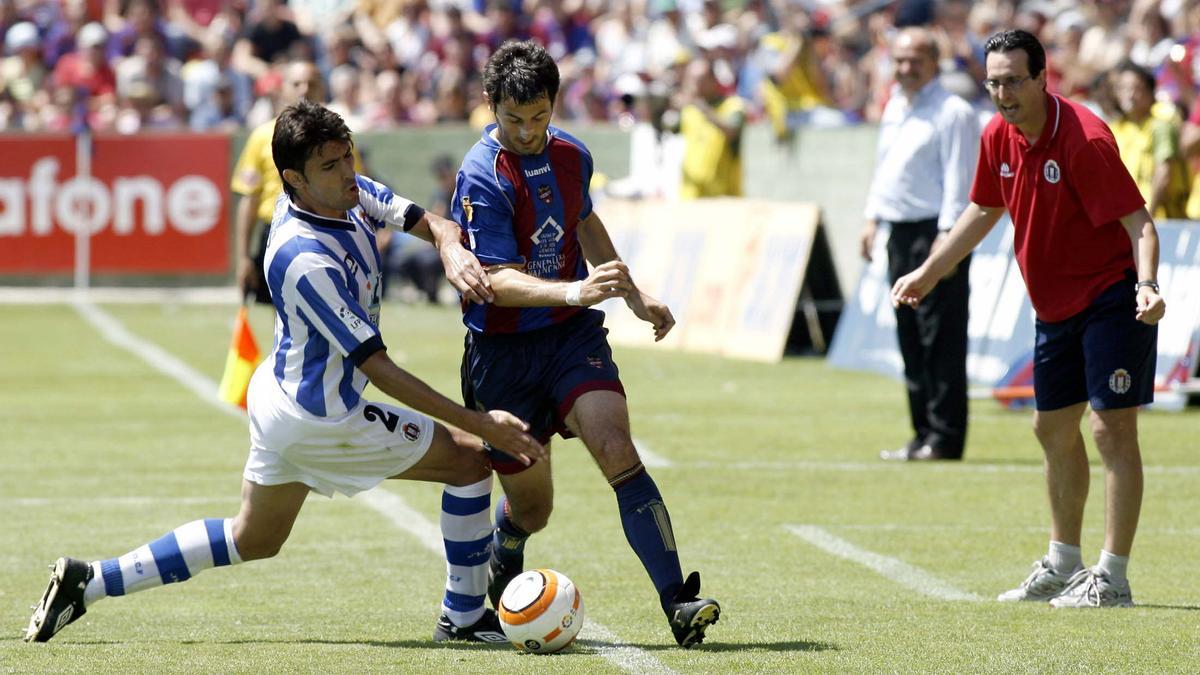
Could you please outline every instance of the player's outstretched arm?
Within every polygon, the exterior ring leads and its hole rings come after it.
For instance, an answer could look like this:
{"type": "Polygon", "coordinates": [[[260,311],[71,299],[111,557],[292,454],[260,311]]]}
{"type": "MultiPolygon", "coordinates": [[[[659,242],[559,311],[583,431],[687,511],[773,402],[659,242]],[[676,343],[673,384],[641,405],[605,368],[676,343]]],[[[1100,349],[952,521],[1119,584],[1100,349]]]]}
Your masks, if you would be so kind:
{"type": "Polygon", "coordinates": [[[484,304],[495,300],[489,275],[483,269],[475,255],[465,249],[461,243],[461,230],[457,223],[426,211],[420,220],[411,228],[410,233],[433,243],[441,258],[446,276],[451,285],[468,300],[477,304],[484,304]]]}
{"type": "Polygon", "coordinates": [[[935,287],[938,282],[952,272],[956,267],[983,239],[999,219],[1003,212],[1001,208],[983,207],[971,202],[960,216],[946,238],[933,252],[919,268],[897,280],[892,289],[891,296],[893,305],[906,304],[915,307],[935,287]]]}
{"type": "MultiPolygon", "coordinates": [[[[599,270],[606,264],[621,260],[599,216],[594,211],[580,223],[577,230],[581,247],[586,259],[599,270]]],[[[620,294],[637,317],[653,325],[656,342],[663,339],[675,324],[672,314],[666,305],[641,291],[629,275],[628,280],[629,286],[628,290],[620,294]]]]}
{"type": "Polygon", "coordinates": [[[534,459],[547,460],[544,447],[527,433],[528,427],[526,423],[505,411],[479,412],[460,406],[393,362],[384,350],[379,350],[367,358],[359,367],[372,383],[387,395],[413,409],[444,421],[467,432],[476,434],[496,447],[518,458],[527,465],[534,459]]]}

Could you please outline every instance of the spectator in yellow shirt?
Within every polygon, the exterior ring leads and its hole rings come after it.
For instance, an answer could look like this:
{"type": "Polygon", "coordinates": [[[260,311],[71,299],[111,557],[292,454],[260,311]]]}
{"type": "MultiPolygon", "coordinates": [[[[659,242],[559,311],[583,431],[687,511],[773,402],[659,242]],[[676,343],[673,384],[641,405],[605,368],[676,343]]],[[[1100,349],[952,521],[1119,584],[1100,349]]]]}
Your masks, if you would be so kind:
{"type": "Polygon", "coordinates": [[[681,199],[743,195],[741,144],[745,120],[745,101],[737,96],[726,96],[716,78],[710,61],[700,58],[688,64],[680,93],[679,130],[684,140],[683,176],[680,194],[681,199]]]}
{"type": "Polygon", "coordinates": [[[1179,122],[1173,109],[1163,110],[1155,106],[1155,78],[1147,69],[1127,60],[1117,66],[1115,93],[1120,113],[1120,118],[1111,124],[1122,160],[1138,187],[1147,203],[1147,210],[1156,218],[1184,218],[1189,189],[1188,172],[1181,152],[1179,122]]]}

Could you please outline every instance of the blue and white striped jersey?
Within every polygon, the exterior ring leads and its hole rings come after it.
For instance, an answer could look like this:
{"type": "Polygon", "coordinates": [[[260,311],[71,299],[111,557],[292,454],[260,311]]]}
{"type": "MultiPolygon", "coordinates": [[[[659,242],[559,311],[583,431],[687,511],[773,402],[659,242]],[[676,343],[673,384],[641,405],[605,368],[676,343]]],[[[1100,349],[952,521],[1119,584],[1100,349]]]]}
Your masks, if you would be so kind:
{"type": "Polygon", "coordinates": [[[360,205],[346,213],[344,219],[333,219],[302,210],[283,194],[276,203],[264,264],[265,274],[276,310],[273,350],[261,367],[270,367],[282,391],[305,411],[317,417],[338,417],[357,405],[368,378],[355,367],[384,346],[378,328],[383,264],[376,245],[376,231],[387,226],[407,231],[424,215],[424,209],[379,183],[361,175],[357,177],[360,205]]]}

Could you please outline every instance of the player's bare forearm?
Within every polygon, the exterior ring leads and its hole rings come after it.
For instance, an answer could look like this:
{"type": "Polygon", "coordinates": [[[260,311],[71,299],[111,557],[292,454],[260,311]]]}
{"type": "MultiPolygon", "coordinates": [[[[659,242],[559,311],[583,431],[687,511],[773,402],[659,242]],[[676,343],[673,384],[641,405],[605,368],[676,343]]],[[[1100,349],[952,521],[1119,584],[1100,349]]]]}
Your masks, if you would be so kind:
{"type": "Polygon", "coordinates": [[[590,215],[579,223],[576,230],[581,249],[586,260],[593,266],[598,266],[604,263],[620,259],[607,231],[597,214],[593,211],[590,215]]]}
{"type": "Polygon", "coordinates": [[[1158,290],[1152,283],[1156,284],[1159,258],[1159,242],[1156,228],[1149,213],[1144,207],[1120,219],[1131,240],[1139,282],[1147,282],[1138,284],[1136,300],[1137,307],[1135,317],[1139,321],[1152,325],[1158,322],[1165,314],[1165,303],[1158,290]]]}
{"type": "Polygon", "coordinates": [[[914,271],[901,277],[894,285],[891,293],[893,305],[907,304],[914,307],[931,291],[938,282],[952,271],[964,257],[972,251],[998,221],[1004,210],[997,208],[986,208],[970,202],[949,233],[923,264],[914,271]]]}
{"type": "Polygon", "coordinates": [[[934,250],[925,264],[936,279],[941,279],[952,271],[986,236],[998,221],[1003,212],[1001,208],[985,208],[971,202],[959,217],[950,231],[934,250]]]}
{"type": "Polygon", "coordinates": [[[611,297],[626,297],[635,290],[629,276],[627,267],[619,259],[601,264],[594,268],[586,279],[573,282],[543,279],[529,275],[516,265],[498,265],[487,268],[495,298],[495,305],[507,307],[548,307],[573,305],[591,306],[611,297]]]}
{"type": "Polygon", "coordinates": [[[409,233],[433,244],[439,253],[447,279],[455,289],[471,302],[481,304],[494,301],[494,297],[489,276],[479,263],[477,258],[463,247],[461,241],[461,229],[457,223],[427,211],[410,229],[409,233]]]}
{"type": "Polygon", "coordinates": [[[443,421],[460,429],[481,437],[498,447],[514,454],[541,459],[545,458],[544,448],[526,433],[528,425],[508,413],[501,411],[480,412],[463,407],[438,392],[423,381],[395,364],[384,350],[379,350],[366,359],[359,368],[377,388],[387,395],[412,409],[443,421]]]}
{"type": "Polygon", "coordinates": [[[1149,213],[1144,207],[1120,219],[1129,236],[1133,249],[1139,281],[1156,281],[1159,261],[1159,241],[1156,228],[1149,213]]]}

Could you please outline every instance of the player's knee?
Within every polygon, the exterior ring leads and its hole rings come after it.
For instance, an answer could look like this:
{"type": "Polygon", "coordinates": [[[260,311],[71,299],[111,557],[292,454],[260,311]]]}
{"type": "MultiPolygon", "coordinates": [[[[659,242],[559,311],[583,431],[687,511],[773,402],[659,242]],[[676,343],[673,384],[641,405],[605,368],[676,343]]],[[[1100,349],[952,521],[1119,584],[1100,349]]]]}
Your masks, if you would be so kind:
{"type": "Polygon", "coordinates": [[[602,439],[593,451],[594,457],[607,477],[616,472],[623,471],[640,461],[635,447],[628,435],[618,434],[612,434],[602,439]]]}
{"type": "Polygon", "coordinates": [[[517,507],[510,501],[511,516],[518,527],[531,534],[543,530],[548,524],[553,508],[553,501],[547,500],[517,507]]]}

